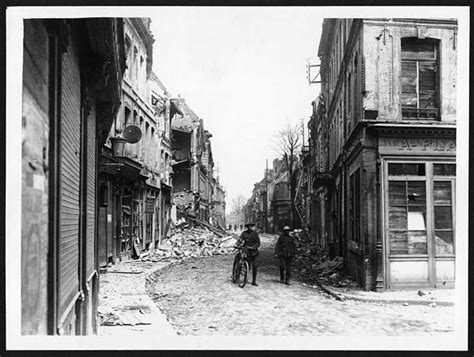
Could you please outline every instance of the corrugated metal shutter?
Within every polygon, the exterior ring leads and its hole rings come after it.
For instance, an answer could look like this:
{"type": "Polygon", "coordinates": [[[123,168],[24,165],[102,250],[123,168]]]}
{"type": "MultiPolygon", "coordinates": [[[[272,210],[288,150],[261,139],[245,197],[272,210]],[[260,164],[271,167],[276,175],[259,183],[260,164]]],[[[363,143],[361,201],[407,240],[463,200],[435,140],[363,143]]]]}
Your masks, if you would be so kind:
{"type": "Polygon", "coordinates": [[[79,222],[80,218],[79,201],[80,179],[80,142],[81,100],[79,62],[73,46],[69,46],[68,52],[64,53],[62,66],[61,123],[60,208],[59,266],[59,317],[63,314],[78,291],[79,287],[78,267],[79,261],[79,222]]]}
{"type": "Polygon", "coordinates": [[[106,251],[106,240],[107,218],[107,207],[99,207],[98,234],[98,260],[99,266],[105,266],[107,262],[106,251]]]}
{"type": "Polygon", "coordinates": [[[94,270],[94,264],[95,256],[94,245],[96,229],[95,225],[96,213],[95,206],[96,208],[96,116],[94,110],[92,110],[88,118],[87,129],[88,133],[87,134],[87,221],[86,244],[86,274],[88,279],[94,270]]]}

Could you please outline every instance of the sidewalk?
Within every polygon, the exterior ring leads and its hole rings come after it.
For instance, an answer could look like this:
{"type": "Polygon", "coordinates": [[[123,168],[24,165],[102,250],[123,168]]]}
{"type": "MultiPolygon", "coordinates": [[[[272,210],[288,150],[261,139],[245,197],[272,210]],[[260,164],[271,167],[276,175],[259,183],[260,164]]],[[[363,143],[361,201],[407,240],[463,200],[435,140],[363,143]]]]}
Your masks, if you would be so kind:
{"type": "Polygon", "coordinates": [[[158,309],[146,291],[146,279],[154,272],[171,264],[169,263],[129,261],[116,264],[100,275],[99,304],[98,308],[99,316],[98,336],[118,336],[149,335],[155,337],[169,337],[177,335],[167,320],[166,316],[158,309]]]}
{"type": "Polygon", "coordinates": [[[405,290],[387,290],[382,292],[368,291],[357,289],[339,288],[327,285],[324,285],[325,288],[344,299],[366,302],[397,304],[407,305],[429,305],[433,307],[438,306],[453,306],[455,301],[455,289],[427,289],[405,290]]]}

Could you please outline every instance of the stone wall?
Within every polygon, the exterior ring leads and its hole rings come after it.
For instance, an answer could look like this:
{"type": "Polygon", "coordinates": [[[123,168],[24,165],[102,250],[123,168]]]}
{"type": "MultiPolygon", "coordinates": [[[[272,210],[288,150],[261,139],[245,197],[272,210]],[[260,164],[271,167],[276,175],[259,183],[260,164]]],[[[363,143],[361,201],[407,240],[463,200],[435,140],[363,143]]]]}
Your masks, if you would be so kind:
{"type": "Polygon", "coordinates": [[[21,251],[21,301],[22,319],[21,330],[22,334],[47,334],[47,263],[48,241],[48,155],[49,121],[48,113],[49,107],[48,84],[48,36],[44,26],[40,20],[24,21],[24,54],[23,77],[22,140],[22,216],[21,251]]]}

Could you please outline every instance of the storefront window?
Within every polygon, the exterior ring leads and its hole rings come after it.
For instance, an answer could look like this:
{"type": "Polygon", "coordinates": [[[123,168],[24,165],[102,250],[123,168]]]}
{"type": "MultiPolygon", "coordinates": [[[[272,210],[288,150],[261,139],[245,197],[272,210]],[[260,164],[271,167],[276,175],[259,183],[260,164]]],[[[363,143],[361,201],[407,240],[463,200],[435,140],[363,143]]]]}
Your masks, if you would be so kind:
{"type": "Polygon", "coordinates": [[[451,181],[435,181],[433,186],[434,210],[434,218],[435,238],[436,254],[454,254],[453,243],[453,226],[452,195],[452,185],[451,181]]]}
{"type": "Polygon", "coordinates": [[[393,181],[389,183],[389,214],[390,248],[391,254],[427,254],[426,213],[426,196],[425,181],[393,181]]]}
{"type": "Polygon", "coordinates": [[[389,175],[394,176],[405,176],[409,175],[414,176],[424,176],[425,174],[425,165],[424,163],[418,164],[420,163],[392,163],[390,164],[389,165],[389,175]]]}
{"type": "Polygon", "coordinates": [[[425,176],[426,172],[425,167],[431,163],[388,163],[388,226],[390,255],[428,254],[427,247],[428,232],[431,232],[430,237],[432,237],[436,255],[449,255],[454,254],[454,222],[453,191],[456,166],[451,163],[432,163],[433,178],[425,176]],[[427,193],[430,197],[430,214],[432,221],[427,223],[427,193]]]}
{"type": "Polygon", "coordinates": [[[433,174],[436,176],[455,176],[456,174],[456,165],[454,164],[433,164],[433,174]]]}

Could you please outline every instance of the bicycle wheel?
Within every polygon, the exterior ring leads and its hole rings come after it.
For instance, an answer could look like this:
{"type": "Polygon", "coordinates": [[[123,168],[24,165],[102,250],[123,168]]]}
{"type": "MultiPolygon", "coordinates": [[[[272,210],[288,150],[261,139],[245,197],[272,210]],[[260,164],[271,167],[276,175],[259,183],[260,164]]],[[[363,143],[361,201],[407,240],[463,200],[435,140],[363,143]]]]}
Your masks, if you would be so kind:
{"type": "Polygon", "coordinates": [[[247,275],[249,270],[249,266],[247,261],[241,261],[241,262],[239,266],[239,270],[238,283],[239,287],[243,288],[246,285],[247,281],[247,275]]]}
{"type": "Polygon", "coordinates": [[[235,283],[236,283],[238,278],[239,272],[238,267],[239,269],[239,261],[237,260],[235,260],[233,265],[232,274],[232,282],[235,283]]]}

